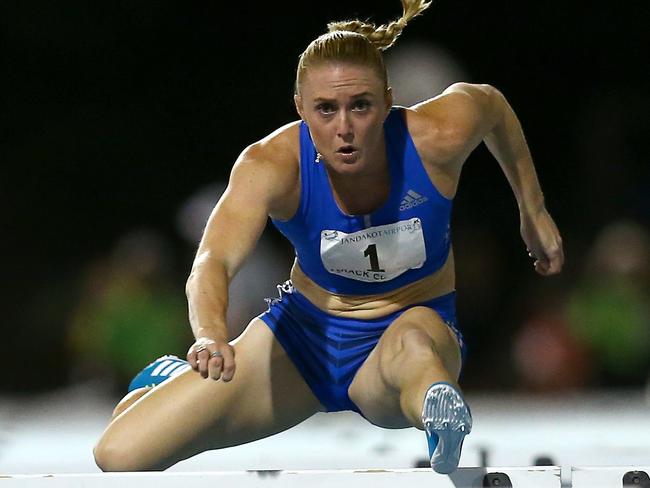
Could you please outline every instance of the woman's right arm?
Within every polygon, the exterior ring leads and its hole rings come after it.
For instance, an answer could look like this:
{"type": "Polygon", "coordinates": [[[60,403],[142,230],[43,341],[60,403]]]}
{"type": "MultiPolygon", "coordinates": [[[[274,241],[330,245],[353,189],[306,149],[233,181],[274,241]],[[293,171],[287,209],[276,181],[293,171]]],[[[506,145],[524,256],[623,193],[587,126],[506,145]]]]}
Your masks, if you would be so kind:
{"type": "Polygon", "coordinates": [[[270,151],[261,142],[244,150],[234,165],[227,188],[209,217],[186,286],[190,322],[196,341],[189,349],[187,358],[193,369],[200,372],[203,377],[230,381],[235,373],[234,349],[229,345],[226,318],[228,302],[228,285],[255,246],[265,227],[267,218],[290,189],[292,174],[263,156],[270,151]],[[211,357],[217,350],[222,356],[211,357]]]}

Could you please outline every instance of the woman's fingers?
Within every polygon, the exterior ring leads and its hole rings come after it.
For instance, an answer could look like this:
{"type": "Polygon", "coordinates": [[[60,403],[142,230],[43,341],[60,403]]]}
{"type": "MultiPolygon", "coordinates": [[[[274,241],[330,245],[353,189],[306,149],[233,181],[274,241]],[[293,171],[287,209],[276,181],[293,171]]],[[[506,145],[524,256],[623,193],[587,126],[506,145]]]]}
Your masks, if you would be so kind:
{"type": "Polygon", "coordinates": [[[205,379],[208,374],[208,362],[210,358],[210,353],[216,349],[216,342],[210,338],[200,337],[195,342],[188,350],[187,357],[188,362],[194,370],[199,372],[205,379]]]}
{"type": "Polygon", "coordinates": [[[188,350],[186,357],[187,360],[193,370],[198,371],[198,366],[197,355],[193,344],[188,350]]]}
{"type": "Polygon", "coordinates": [[[226,345],[223,349],[223,366],[222,377],[223,381],[227,382],[232,380],[236,370],[234,349],[230,345],[226,345]]]}
{"type": "Polygon", "coordinates": [[[197,359],[198,367],[197,369],[203,378],[207,378],[208,374],[208,370],[209,352],[207,348],[197,351],[197,359]]]}
{"type": "Polygon", "coordinates": [[[201,374],[202,378],[210,378],[215,380],[222,379],[225,381],[229,381],[233,378],[235,371],[234,349],[228,343],[205,338],[199,338],[189,349],[187,355],[188,362],[193,369],[201,374]]]}
{"type": "Polygon", "coordinates": [[[230,381],[233,378],[235,370],[234,350],[229,344],[224,344],[211,353],[209,363],[209,376],[215,380],[221,379],[226,382],[230,381]]]}
{"type": "Polygon", "coordinates": [[[209,375],[212,379],[217,380],[221,377],[223,366],[223,355],[220,350],[216,350],[210,355],[209,364],[209,375]]]}

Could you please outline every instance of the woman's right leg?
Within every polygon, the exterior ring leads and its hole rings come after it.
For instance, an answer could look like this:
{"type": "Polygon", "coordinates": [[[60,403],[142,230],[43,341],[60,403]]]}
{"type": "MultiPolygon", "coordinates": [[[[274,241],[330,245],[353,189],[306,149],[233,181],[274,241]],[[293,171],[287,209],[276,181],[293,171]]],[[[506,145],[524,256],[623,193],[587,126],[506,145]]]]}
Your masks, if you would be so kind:
{"type": "Polygon", "coordinates": [[[202,378],[200,374],[192,370],[188,370],[152,389],[112,420],[100,439],[94,451],[96,463],[104,471],[160,470],[203,451],[237,445],[272,435],[296,425],[322,409],[320,404],[270,330],[260,319],[254,319],[234,344],[237,370],[232,381],[227,383],[202,378]]]}

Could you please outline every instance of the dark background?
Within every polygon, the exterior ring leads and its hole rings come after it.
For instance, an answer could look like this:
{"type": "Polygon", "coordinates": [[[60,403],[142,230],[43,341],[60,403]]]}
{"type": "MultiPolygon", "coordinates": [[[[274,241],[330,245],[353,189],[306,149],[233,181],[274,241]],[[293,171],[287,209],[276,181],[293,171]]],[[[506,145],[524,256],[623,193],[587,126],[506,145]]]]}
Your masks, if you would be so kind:
{"type": "MultiPolygon", "coordinates": [[[[120,236],[141,227],[165,237],[172,263],[165,276],[173,295],[181,299],[195,248],[180,239],[174,217],[180,204],[205,184],[224,179],[242,148],[297,117],[291,102],[297,56],[329,21],[359,16],[381,24],[400,15],[399,2],[270,2],[250,3],[145,1],[71,2],[9,1],[0,2],[0,119],[4,128],[0,141],[1,295],[2,339],[0,347],[6,373],[0,376],[0,391],[31,392],[59,387],[107,371],[90,367],[86,373],[77,348],[70,346],[70,324],[81,302],[88,298],[87,269],[113,249],[120,236]]],[[[491,83],[504,93],[522,121],[550,210],[564,236],[567,265],[561,277],[541,278],[534,273],[519,236],[517,205],[499,168],[482,145],[469,159],[456,200],[453,227],[458,269],[459,319],[471,349],[463,378],[470,389],[546,388],[523,380],[512,357],[513,340],[531,315],[538,312],[563,313],[564,301],[581,283],[588,254],[601,230],[613,222],[628,221],[646,229],[650,216],[647,131],[650,106],[647,73],[649,40],[647,6],[639,2],[472,2],[437,0],[427,12],[408,26],[399,42],[423,40],[441,47],[463,63],[470,82],[491,83]]],[[[589,370],[567,387],[643,385],[647,377],[648,361],[620,373],[600,366],[598,351],[584,344],[589,370]]],[[[557,376],[583,367],[569,361],[557,376]]],[[[285,245],[272,230],[269,237],[278,246],[285,245]]],[[[180,347],[172,352],[183,356],[188,341],[180,347]]],[[[189,331],[188,323],[178,320],[178,328],[189,331]]]]}

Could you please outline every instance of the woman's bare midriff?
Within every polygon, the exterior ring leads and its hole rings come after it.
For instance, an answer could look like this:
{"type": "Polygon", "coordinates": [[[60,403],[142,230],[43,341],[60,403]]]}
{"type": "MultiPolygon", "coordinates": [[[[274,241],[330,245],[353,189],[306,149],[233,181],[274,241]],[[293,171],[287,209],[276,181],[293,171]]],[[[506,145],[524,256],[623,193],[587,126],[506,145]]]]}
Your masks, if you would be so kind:
{"type": "Polygon", "coordinates": [[[437,272],[420,280],[387,293],[371,295],[343,295],[332,293],[321,287],[304,274],[296,260],[291,271],[291,278],[294,288],[318,308],[327,313],[336,316],[364,320],[380,318],[409,306],[427,301],[449,293],[455,290],[455,277],[453,252],[450,251],[447,260],[437,272]]]}

